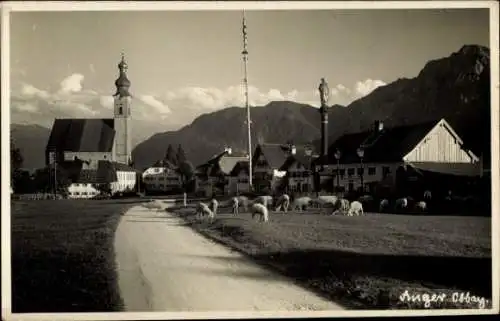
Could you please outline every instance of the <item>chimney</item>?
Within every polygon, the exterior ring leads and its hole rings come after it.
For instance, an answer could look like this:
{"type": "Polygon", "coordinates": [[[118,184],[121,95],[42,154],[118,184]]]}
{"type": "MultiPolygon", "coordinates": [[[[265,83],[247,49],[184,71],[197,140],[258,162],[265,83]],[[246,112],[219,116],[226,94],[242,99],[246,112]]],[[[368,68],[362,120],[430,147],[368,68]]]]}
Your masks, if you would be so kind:
{"type": "Polygon", "coordinates": [[[378,120],[374,122],[374,130],[375,132],[379,132],[383,130],[384,126],[382,121],[378,120]]]}

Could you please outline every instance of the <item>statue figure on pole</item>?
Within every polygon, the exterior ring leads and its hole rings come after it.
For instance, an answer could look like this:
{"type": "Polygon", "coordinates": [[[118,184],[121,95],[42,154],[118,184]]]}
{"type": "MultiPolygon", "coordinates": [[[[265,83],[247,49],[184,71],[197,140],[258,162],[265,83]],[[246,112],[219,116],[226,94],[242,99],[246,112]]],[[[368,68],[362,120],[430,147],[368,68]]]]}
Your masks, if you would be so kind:
{"type": "Polygon", "coordinates": [[[324,78],[321,78],[321,82],[319,86],[320,97],[321,101],[321,107],[322,107],[326,106],[327,102],[328,102],[329,98],[330,91],[327,83],[324,78]]]}

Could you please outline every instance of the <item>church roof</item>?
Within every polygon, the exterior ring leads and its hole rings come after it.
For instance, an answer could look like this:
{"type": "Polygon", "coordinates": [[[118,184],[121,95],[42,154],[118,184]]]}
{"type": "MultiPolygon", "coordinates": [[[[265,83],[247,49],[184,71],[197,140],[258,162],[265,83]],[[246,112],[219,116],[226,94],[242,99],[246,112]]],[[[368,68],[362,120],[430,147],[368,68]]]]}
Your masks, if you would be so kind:
{"type": "Polygon", "coordinates": [[[59,151],[78,152],[111,152],[112,150],[115,135],[114,124],[114,119],[55,119],[47,145],[47,150],[51,150],[55,149],[59,151]]]}

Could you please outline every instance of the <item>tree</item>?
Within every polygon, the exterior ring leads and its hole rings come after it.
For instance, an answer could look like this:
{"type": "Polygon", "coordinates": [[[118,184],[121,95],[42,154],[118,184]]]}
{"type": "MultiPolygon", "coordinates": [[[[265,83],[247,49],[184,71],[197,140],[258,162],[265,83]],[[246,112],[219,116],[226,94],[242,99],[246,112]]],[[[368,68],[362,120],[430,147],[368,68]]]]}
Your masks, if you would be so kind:
{"type": "MultiPolygon", "coordinates": [[[[33,176],[33,182],[35,190],[39,192],[49,192],[53,191],[54,185],[53,186],[54,174],[54,167],[47,167],[36,170],[33,176]]],[[[57,192],[59,193],[66,194],[71,181],[66,171],[62,168],[58,166],[56,175],[57,181],[57,192]]]]}
{"type": "Polygon", "coordinates": [[[194,178],[194,167],[191,162],[187,161],[184,161],[178,165],[177,171],[181,178],[182,187],[185,193],[186,192],[187,192],[190,186],[190,183],[192,183],[194,178]]]}
{"type": "Polygon", "coordinates": [[[111,183],[107,182],[105,183],[103,183],[95,184],[95,188],[102,194],[100,195],[106,195],[111,196],[112,192],[111,183]]]}
{"type": "Polygon", "coordinates": [[[177,153],[177,166],[180,166],[180,164],[187,162],[187,159],[184,151],[181,145],[179,143],[177,153]]]}
{"type": "Polygon", "coordinates": [[[166,152],[164,160],[174,165],[176,165],[178,164],[177,160],[177,156],[171,144],[169,144],[166,152]]]}
{"type": "Polygon", "coordinates": [[[11,136],[10,145],[11,167],[11,187],[12,187],[17,184],[15,182],[19,179],[20,179],[21,174],[21,170],[24,160],[20,149],[15,146],[15,142],[11,136]]]}

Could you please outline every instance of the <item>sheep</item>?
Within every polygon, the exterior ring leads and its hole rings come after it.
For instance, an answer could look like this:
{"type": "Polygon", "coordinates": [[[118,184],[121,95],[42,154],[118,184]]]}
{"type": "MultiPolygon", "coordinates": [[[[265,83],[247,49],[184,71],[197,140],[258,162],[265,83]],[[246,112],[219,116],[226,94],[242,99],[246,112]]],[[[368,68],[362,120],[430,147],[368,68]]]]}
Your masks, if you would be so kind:
{"type": "Polygon", "coordinates": [[[207,215],[211,222],[212,221],[213,221],[215,217],[215,214],[210,208],[207,204],[200,202],[197,207],[196,214],[197,218],[201,219],[204,215],[207,215]]]}
{"type": "Polygon", "coordinates": [[[245,212],[249,211],[248,210],[249,201],[248,197],[244,196],[237,196],[238,201],[238,205],[242,205],[245,212]]]}
{"type": "Polygon", "coordinates": [[[345,215],[348,213],[350,206],[350,204],[348,200],[346,199],[339,199],[336,203],[334,207],[334,212],[333,210],[332,215],[335,215],[340,214],[345,215]]]}
{"type": "Polygon", "coordinates": [[[214,198],[213,197],[210,203],[211,211],[215,214],[217,213],[218,205],[219,207],[219,202],[214,198]]]}
{"type": "Polygon", "coordinates": [[[272,205],[273,200],[272,196],[268,195],[262,195],[264,196],[259,196],[252,202],[255,204],[261,204],[265,206],[266,208],[271,205],[272,205]]]}
{"type": "Polygon", "coordinates": [[[395,201],[395,208],[398,209],[406,209],[408,205],[408,199],[406,198],[400,198],[395,201]]]}
{"type": "Polygon", "coordinates": [[[386,199],[382,199],[380,202],[379,206],[379,210],[380,212],[384,212],[389,206],[389,201],[386,199]]]}
{"type": "Polygon", "coordinates": [[[232,197],[234,198],[231,198],[232,209],[233,215],[237,215],[238,214],[239,202],[237,197],[232,197]]]}
{"type": "Polygon", "coordinates": [[[316,206],[317,205],[321,208],[325,206],[330,204],[330,205],[334,206],[337,201],[338,201],[338,197],[334,195],[321,195],[323,196],[318,196],[316,199],[312,200],[316,206]]]}
{"type": "Polygon", "coordinates": [[[426,190],[425,189],[424,194],[423,196],[424,200],[428,200],[432,199],[432,192],[430,190],[426,190]]]}
{"type": "Polygon", "coordinates": [[[290,197],[286,194],[282,194],[278,199],[276,203],[277,205],[275,211],[279,211],[282,207],[285,213],[287,213],[288,209],[288,208],[290,205],[290,197]]]}
{"type": "Polygon", "coordinates": [[[310,204],[312,200],[310,197],[306,196],[302,197],[300,197],[294,200],[292,204],[292,209],[300,208],[298,209],[301,211],[310,204]]]}
{"type": "Polygon", "coordinates": [[[348,213],[348,216],[358,216],[363,215],[363,208],[362,204],[358,201],[355,201],[351,203],[348,213]]]}
{"type": "Polygon", "coordinates": [[[269,218],[269,216],[267,207],[262,204],[258,203],[253,203],[251,208],[252,214],[252,218],[253,220],[255,216],[258,215],[260,216],[259,221],[264,222],[268,222],[269,218]]]}
{"type": "Polygon", "coordinates": [[[425,201],[420,201],[415,204],[415,209],[419,211],[423,212],[427,209],[427,205],[425,201]]]}

